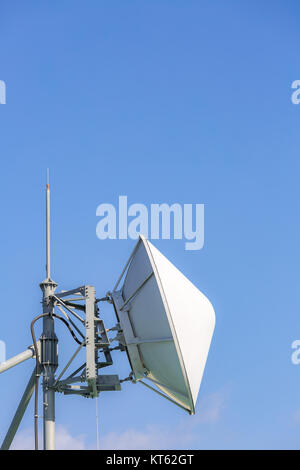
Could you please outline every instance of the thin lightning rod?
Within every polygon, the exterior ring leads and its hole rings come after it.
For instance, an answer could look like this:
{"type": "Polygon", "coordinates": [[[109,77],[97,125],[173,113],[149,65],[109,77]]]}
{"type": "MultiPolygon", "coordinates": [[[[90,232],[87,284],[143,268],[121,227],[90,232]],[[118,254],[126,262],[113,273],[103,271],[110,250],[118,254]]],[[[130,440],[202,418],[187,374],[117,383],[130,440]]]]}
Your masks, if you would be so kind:
{"type": "Polygon", "coordinates": [[[47,174],[46,195],[46,279],[50,279],[50,196],[49,175],[49,169],[47,169],[47,174]]]}

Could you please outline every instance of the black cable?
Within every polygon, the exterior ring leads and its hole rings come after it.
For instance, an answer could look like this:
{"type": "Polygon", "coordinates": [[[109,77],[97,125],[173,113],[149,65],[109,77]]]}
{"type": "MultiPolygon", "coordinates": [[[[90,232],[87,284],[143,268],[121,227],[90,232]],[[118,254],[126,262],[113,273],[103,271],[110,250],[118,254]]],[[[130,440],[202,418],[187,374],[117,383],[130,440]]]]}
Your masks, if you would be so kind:
{"type": "Polygon", "coordinates": [[[105,301],[109,301],[110,299],[107,295],[106,297],[98,298],[95,300],[96,303],[105,301]]]}
{"type": "Polygon", "coordinates": [[[34,423],[35,445],[35,450],[38,450],[38,386],[40,374],[40,368],[41,364],[40,363],[37,344],[35,335],[34,330],[34,325],[37,320],[41,318],[50,315],[48,314],[41,314],[33,319],[31,323],[31,333],[35,352],[36,360],[36,367],[35,388],[35,393],[34,414],[34,423]]]}
{"type": "Polygon", "coordinates": [[[76,336],[74,332],[67,321],[62,317],[58,315],[53,313],[54,314],[49,314],[52,316],[60,320],[66,325],[70,332],[74,340],[80,345],[82,344],[82,340],[81,342],[76,336]]]}
{"type": "Polygon", "coordinates": [[[60,320],[66,325],[70,332],[73,338],[77,343],[81,345],[82,343],[76,336],[67,321],[62,317],[56,314],[52,313],[45,313],[39,315],[32,320],[30,328],[35,352],[36,360],[35,394],[34,413],[34,423],[35,445],[35,450],[38,450],[38,387],[41,367],[41,363],[40,363],[37,344],[34,330],[34,326],[35,322],[41,318],[48,316],[56,318],[60,320]]]}

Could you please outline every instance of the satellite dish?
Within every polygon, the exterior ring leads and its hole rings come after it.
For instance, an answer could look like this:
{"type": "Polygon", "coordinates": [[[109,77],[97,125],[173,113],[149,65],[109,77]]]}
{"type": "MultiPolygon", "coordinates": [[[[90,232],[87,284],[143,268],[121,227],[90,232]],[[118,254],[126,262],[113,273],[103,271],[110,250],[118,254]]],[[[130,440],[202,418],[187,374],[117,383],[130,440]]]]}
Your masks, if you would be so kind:
{"type": "Polygon", "coordinates": [[[135,380],[149,386],[149,382],[157,388],[150,387],[170,400],[186,410],[191,414],[195,414],[195,406],[215,325],[215,313],[210,301],[158,250],[144,237],[144,236],[140,236],[135,248],[128,261],[111,295],[114,304],[117,317],[123,332],[124,342],[135,380]],[[117,289],[123,279],[122,288],[117,289]]]}
{"type": "Polygon", "coordinates": [[[0,374],[31,357],[35,358],[36,364],[2,444],[1,449],[8,450],[13,440],[32,395],[35,389],[34,421],[35,449],[38,449],[38,382],[41,374],[44,379],[43,396],[44,450],[55,450],[55,393],[95,398],[104,391],[121,391],[121,383],[128,381],[143,384],[193,415],[215,324],[214,310],[208,299],[150,243],[144,237],[140,237],[112,292],[98,299],[93,285],[85,285],[56,293],[57,284],[50,277],[50,192],[49,179],[47,174],[46,197],[46,277],[40,285],[43,293],[42,307],[44,311],[31,320],[32,346],[22,353],[0,364],[0,374]],[[79,346],[56,378],[55,372],[58,366],[58,351],[54,320],[63,322],[79,346]],[[101,370],[113,364],[111,350],[126,350],[131,367],[129,376],[120,380],[117,374],[102,374],[101,370]],[[113,304],[118,323],[107,331],[100,315],[99,302],[108,302],[113,304]],[[85,348],[85,362],[73,372],[67,370],[83,348],[85,348]],[[34,324],[43,318],[43,332],[40,339],[36,341],[34,324]],[[107,336],[108,331],[118,331],[113,339],[107,336]],[[113,341],[119,342],[118,346],[110,348],[113,341]],[[57,308],[64,316],[56,314],[57,308]]]}

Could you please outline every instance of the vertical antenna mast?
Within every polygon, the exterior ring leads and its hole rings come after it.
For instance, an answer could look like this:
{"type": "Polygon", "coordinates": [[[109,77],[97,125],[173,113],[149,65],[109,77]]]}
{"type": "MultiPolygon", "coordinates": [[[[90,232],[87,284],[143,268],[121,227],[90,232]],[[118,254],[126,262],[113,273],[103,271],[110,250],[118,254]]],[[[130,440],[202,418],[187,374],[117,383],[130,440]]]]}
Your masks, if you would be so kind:
{"type": "Polygon", "coordinates": [[[46,279],[40,285],[43,292],[43,314],[48,314],[43,317],[43,332],[41,338],[41,363],[43,374],[43,401],[44,441],[44,450],[55,450],[55,393],[52,387],[55,380],[55,372],[58,366],[57,337],[55,333],[53,313],[54,313],[54,304],[49,300],[54,293],[57,285],[50,277],[50,199],[49,176],[49,171],[47,168],[46,201],[46,279]]]}

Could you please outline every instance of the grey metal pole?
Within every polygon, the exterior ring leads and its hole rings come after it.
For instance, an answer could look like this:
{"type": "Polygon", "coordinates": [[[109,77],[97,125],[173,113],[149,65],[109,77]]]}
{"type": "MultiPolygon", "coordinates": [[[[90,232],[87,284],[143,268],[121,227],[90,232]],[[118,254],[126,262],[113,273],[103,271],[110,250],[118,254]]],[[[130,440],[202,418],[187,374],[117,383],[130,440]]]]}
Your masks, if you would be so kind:
{"type": "Polygon", "coordinates": [[[55,372],[58,366],[57,339],[54,327],[54,319],[52,315],[54,311],[53,303],[51,302],[49,297],[53,295],[57,285],[50,277],[50,193],[49,184],[47,181],[46,194],[46,279],[40,285],[43,292],[43,313],[48,313],[49,315],[43,318],[43,333],[41,337],[41,362],[43,373],[43,405],[44,414],[43,418],[44,424],[44,450],[55,450],[55,393],[52,387],[55,381],[55,372]]]}
{"type": "Polygon", "coordinates": [[[27,385],[13,419],[1,446],[1,450],[8,450],[14,438],[27,407],[34,391],[36,370],[34,368],[33,372],[27,385]]]}

